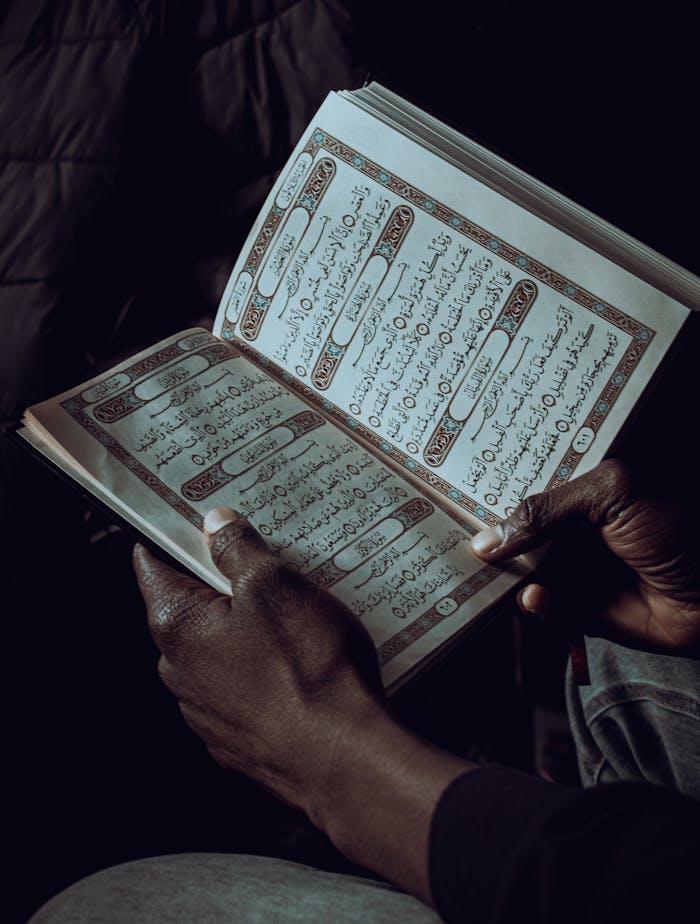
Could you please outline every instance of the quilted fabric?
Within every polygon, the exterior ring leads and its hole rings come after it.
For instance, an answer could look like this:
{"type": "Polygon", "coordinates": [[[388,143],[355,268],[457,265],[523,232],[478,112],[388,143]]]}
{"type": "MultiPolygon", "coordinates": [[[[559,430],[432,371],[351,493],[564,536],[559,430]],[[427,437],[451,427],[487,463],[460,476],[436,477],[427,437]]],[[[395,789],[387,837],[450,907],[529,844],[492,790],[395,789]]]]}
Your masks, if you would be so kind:
{"type": "MultiPolygon", "coordinates": [[[[125,355],[193,322],[210,323],[240,244],[272,181],[310,117],[330,89],[360,84],[366,71],[355,50],[351,6],[338,0],[258,0],[254,2],[189,2],[102,0],[18,0],[5,12],[0,43],[0,421],[11,421],[32,403],[70,387],[125,355]]],[[[17,480],[27,461],[2,440],[3,492],[0,502],[5,546],[1,560],[10,567],[17,548],[21,505],[36,506],[37,485],[17,480]]],[[[16,578],[17,561],[5,573],[16,578]]]]}
{"type": "MultiPolygon", "coordinates": [[[[0,4],[0,423],[15,420],[28,405],[54,395],[185,325],[212,322],[221,292],[252,220],[294,143],[330,88],[359,86],[367,72],[357,47],[356,15],[351,4],[335,0],[14,0],[0,4]]],[[[151,782],[179,771],[194,786],[187,748],[171,757],[157,734],[168,721],[157,686],[152,652],[130,567],[130,542],[118,535],[67,485],[29,458],[25,450],[0,435],[0,615],[3,631],[6,760],[11,772],[12,812],[6,812],[15,868],[5,918],[25,921],[31,909],[92,868],[147,851],[149,818],[158,816],[157,831],[167,830],[173,797],[165,796],[161,816],[151,782]]],[[[239,810],[225,822],[227,850],[236,843],[234,829],[241,822],[240,803],[229,793],[239,810]]],[[[183,817],[176,838],[195,836],[183,817]]],[[[248,794],[256,818],[266,807],[248,794]]]]}

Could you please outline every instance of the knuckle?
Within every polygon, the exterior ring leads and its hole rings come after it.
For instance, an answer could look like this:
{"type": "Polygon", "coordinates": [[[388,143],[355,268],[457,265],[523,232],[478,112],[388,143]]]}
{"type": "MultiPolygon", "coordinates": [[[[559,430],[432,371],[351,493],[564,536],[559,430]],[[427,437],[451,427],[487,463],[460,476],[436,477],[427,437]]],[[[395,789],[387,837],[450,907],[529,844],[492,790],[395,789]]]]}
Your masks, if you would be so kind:
{"type": "Polygon", "coordinates": [[[205,742],[209,754],[216,764],[223,769],[227,769],[231,767],[231,762],[227,753],[218,745],[205,742]]]}
{"type": "Polygon", "coordinates": [[[607,459],[600,463],[598,467],[591,472],[592,495],[591,500],[591,506],[592,518],[595,522],[610,521],[616,518],[629,503],[633,492],[632,475],[628,466],[619,459],[607,459]]]}
{"type": "Polygon", "coordinates": [[[176,689],[174,673],[172,666],[165,657],[161,656],[158,662],[157,669],[159,677],[162,683],[168,691],[176,695],[176,689]]]}
{"type": "Polygon", "coordinates": [[[598,470],[602,486],[608,491],[612,492],[617,495],[629,493],[631,488],[632,480],[630,469],[624,462],[619,459],[607,459],[600,463],[598,470]]]}
{"type": "Polygon", "coordinates": [[[201,723],[198,711],[194,709],[190,703],[181,699],[178,704],[180,712],[186,724],[194,731],[199,734],[201,734],[201,723]]]}
{"type": "Polygon", "coordinates": [[[257,534],[248,521],[241,519],[228,524],[214,535],[210,542],[210,555],[215,565],[219,565],[232,549],[236,548],[240,544],[250,543],[254,541],[256,546],[259,546],[260,540],[257,534]]]}
{"type": "Polygon", "coordinates": [[[188,594],[182,597],[172,597],[163,601],[149,613],[149,625],[152,633],[157,643],[169,646],[176,644],[185,634],[191,632],[192,628],[200,623],[202,618],[202,608],[200,602],[195,594],[188,594]]]}
{"type": "Polygon", "coordinates": [[[528,496],[521,501],[509,519],[513,527],[519,532],[536,532],[543,528],[547,522],[548,497],[544,494],[540,493],[528,496]]]}
{"type": "Polygon", "coordinates": [[[283,565],[274,558],[268,555],[252,557],[238,575],[232,585],[238,595],[244,595],[256,598],[262,596],[269,598],[275,598],[284,585],[287,572],[283,565]]]}

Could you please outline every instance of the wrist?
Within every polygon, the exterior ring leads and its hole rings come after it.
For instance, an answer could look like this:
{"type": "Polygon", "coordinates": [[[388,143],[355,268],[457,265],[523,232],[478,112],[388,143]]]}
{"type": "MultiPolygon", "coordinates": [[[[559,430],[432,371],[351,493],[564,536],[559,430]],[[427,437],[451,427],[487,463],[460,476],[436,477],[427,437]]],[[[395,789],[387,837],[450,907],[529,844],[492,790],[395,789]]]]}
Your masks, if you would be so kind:
{"type": "Polygon", "coordinates": [[[318,727],[317,734],[324,756],[317,766],[320,771],[314,781],[314,786],[307,791],[303,809],[314,824],[330,836],[330,830],[341,820],[348,797],[354,790],[359,778],[358,767],[367,770],[373,751],[373,744],[378,738],[383,740],[390,729],[396,724],[381,701],[369,697],[355,705],[348,716],[336,709],[329,710],[328,720],[325,727],[318,727]]]}
{"type": "Polygon", "coordinates": [[[376,872],[426,901],[431,902],[428,871],[429,835],[433,814],[442,793],[455,778],[472,769],[474,765],[434,746],[398,724],[380,703],[374,702],[356,713],[337,738],[324,783],[313,796],[306,810],[310,818],[350,860],[376,872]]]}

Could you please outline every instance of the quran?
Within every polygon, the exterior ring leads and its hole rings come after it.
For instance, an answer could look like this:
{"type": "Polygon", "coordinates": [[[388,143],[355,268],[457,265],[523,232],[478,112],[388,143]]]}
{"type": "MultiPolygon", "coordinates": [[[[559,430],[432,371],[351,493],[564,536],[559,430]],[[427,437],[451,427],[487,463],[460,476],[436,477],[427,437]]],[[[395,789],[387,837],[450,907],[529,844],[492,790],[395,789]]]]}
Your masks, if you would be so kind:
{"type": "Polygon", "coordinates": [[[469,536],[511,512],[527,494],[551,489],[594,466],[609,451],[700,297],[699,279],[375,82],[358,90],[332,92],[321,106],[275,183],[231,271],[212,330],[185,329],[69,391],[26,410],[20,435],[71,477],[203,580],[224,593],[231,589],[210,561],[202,530],[203,516],[213,506],[231,506],[249,518],[281,560],[344,602],[362,620],[374,640],[385,686],[392,691],[476,622],[527,573],[527,560],[495,569],[469,553],[469,536]]]}

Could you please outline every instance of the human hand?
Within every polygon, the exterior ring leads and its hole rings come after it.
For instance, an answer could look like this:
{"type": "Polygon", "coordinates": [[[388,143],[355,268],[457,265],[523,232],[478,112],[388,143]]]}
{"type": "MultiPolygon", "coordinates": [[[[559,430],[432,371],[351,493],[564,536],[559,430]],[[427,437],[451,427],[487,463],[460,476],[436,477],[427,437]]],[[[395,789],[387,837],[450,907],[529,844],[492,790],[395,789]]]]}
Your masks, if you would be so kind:
{"type": "Polygon", "coordinates": [[[383,692],[374,647],[367,632],[346,607],[278,561],[245,518],[226,508],[217,508],[205,518],[205,532],[213,562],[231,582],[232,597],[225,596],[196,580],[176,572],[138,545],[134,552],[134,565],[148,612],[150,630],[161,653],[159,672],[166,687],[177,697],[185,721],[199,735],[219,765],[245,773],[289,803],[313,815],[320,807],[315,803],[327,789],[337,747],[357,727],[383,711],[383,692]]]}
{"type": "Polygon", "coordinates": [[[551,539],[558,539],[542,571],[546,582],[528,584],[519,592],[518,603],[524,612],[563,620],[569,628],[647,649],[697,656],[700,652],[700,560],[697,530],[688,511],[639,494],[635,489],[630,471],[618,460],[606,460],[586,474],[552,491],[527,497],[499,526],[482,531],[471,543],[475,555],[489,562],[497,562],[535,549],[551,539]]]}
{"type": "Polygon", "coordinates": [[[158,669],[167,688],[177,697],[183,716],[220,765],[248,775],[287,802],[303,810],[347,857],[430,902],[428,862],[430,827],[436,804],[450,782],[473,766],[416,737],[393,720],[386,707],[374,646],[366,630],[346,607],[275,559],[248,521],[228,508],[217,508],[205,517],[205,529],[213,562],[231,582],[231,598],[171,569],[137,545],[134,563],[154,639],[162,653],[158,669]]]}

